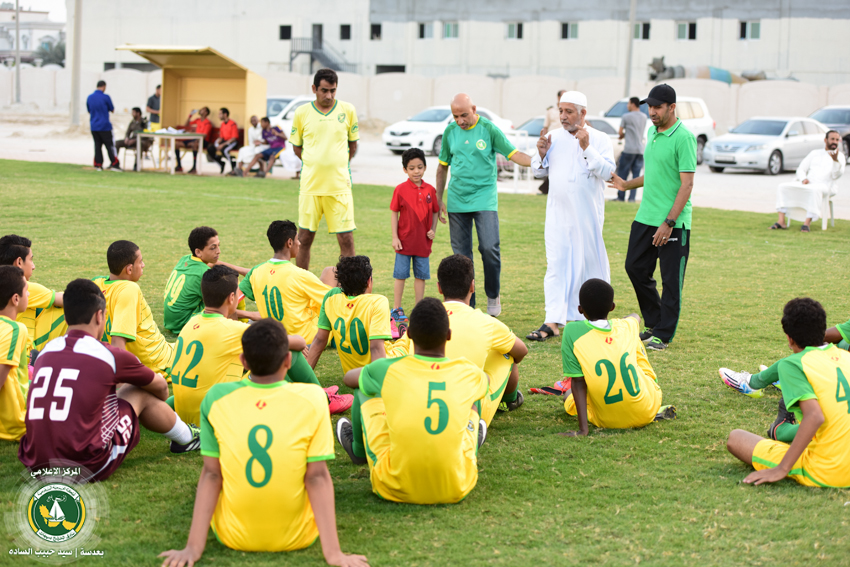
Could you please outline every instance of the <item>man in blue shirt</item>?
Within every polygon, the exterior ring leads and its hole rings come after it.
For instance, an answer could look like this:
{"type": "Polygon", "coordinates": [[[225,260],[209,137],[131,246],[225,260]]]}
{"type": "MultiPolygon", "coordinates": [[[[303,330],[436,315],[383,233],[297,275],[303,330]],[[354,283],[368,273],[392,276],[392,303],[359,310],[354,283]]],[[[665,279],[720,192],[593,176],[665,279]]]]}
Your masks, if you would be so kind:
{"type": "Polygon", "coordinates": [[[112,126],[108,114],[115,111],[110,97],[105,94],[106,82],[101,80],[97,84],[97,88],[87,99],[87,109],[90,115],[90,128],[94,141],[95,150],[94,165],[96,171],[102,171],[103,159],[102,146],[106,146],[107,153],[110,160],[110,165],[108,169],[115,171],[121,171],[115,150],[112,133],[112,126]]]}

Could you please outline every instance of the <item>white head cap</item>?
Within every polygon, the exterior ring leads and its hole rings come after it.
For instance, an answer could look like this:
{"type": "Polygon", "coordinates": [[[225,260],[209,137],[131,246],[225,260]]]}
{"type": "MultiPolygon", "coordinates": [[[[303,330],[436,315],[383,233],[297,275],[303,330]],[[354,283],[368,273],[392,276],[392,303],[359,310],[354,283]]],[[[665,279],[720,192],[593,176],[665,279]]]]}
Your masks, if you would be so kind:
{"type": "Polygon", "coordinates": [[[566,91],[561,97],[559,103],[569,103],[582,106],[587,108],[587,100],[586,96],[582,93],[577,91],[566,91]]]}

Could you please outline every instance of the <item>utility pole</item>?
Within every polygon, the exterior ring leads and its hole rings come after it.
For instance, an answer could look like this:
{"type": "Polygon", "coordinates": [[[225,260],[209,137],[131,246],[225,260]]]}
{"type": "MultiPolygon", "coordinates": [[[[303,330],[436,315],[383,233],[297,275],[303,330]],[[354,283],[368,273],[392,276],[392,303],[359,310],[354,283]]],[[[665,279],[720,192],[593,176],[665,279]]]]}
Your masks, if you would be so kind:
{"type": "Polygon", "coordinates": [[[632,67],[632,63],[634,36],[634,32],[636,16],[637,0],[630,0],[630,10],[628,30],[627,59],[626,65],[625,88],[624,97],[628,97],[631,96],[630,89],[632,67]]]}
{"type": "Polygon", "coordinates": [[[71,106],[70,110],[71,116],[71,126],[80,126],[80,107],[81,43],[81,34],[82,0],[74,0],[73,29],[73,35],[71,69],[71,106]]]}
{"type": "Polygon", "coordinates": [[[21,64],[20,53],[20,11],[19,0],[16,0],[15,31],[16,38],[15,39],[15,102],[19,105],[21,102],[20,68],[21,64]]]}

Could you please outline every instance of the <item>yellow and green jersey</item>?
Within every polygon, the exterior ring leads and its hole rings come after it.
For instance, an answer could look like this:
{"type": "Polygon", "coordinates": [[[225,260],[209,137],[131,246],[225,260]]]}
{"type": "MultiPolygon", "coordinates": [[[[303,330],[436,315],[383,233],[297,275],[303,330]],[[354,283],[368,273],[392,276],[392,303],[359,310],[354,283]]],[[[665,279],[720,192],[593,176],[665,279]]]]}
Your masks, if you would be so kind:
{"type": "Polygon", "coordinates": [[[315,102],[301,106],[295,112],[290,137],[290,144],[302,147],[301,159],[303,163],[300,184],[300,192],[304,195],[318,196],[346,194],[351,192],[351,177],[349,163],[349,142],[359,141],[359,129],[357,115],[353,105],[337,100],[331,110],[326,113],[322,112],[316,107],[315,102]]]}
{"type": "Polygon", "coordinates": [[[111,344],[113,335],[127,339],[127,350],[138,357],[142,364],[154,371],[167,375],[173,352],[173,345],[167,342],[159,330],[153,318],[152,313],[137,283],[126,280],[110,280],[108,276],[101,276],[93,279],[105,296],[107,317],[106,330],[101,340],[111,344]]]}
{"type": "Polygon", "coordinates": [[[219,540],[228,547],[238,550],[272,552],[307,548],[319,535],[304,483],[307,463],[334,458],[333,436],[326,395],[318,385],[285,382],[263,385],[244,379],[238,382],[217,384],[210,389],[201,406],[201,455],[218,458],[221,466],[223,486],[212,520],[212,526],[219,540]]]}
{"type": "Polygon", "coordinates": [[[336,346],[344,372],[367,365],[371,362],[370,340],[391,340],[389,305],[386,297],[374,294],[365,294],[350,297],[343,294],[341,288],[333,288],[324,296],[319,315],[318,328],[330,331],[336,346]]]}
{"type": "Polygon", "coordinates": [[[371,398],[363,403],[361,410],[365,430],[366,452],[370,466],[373,491],[384,499],[417,504],[451,503],[460,501],[473,489],[477,481],[477,436],[479,415],[473,406],[488,394],[488,380],[483,371],[466,359],[433,358],[412,355],[393,359],[381,359],[363,368],[359,380],[359,391],[371,398]]]}
{"type": "Polygon", "coordinates": [[[287,260],[272,259],[254,267],[241,282],[240,289],[246,297],[256,302],[258,309],[264,318],[272,318],[282,323],[288,334],[296,334],[302,336],[310,345],[318,330],[319,313],[323,299],[330,288],[312,273],[299,267],[287,260]]]}
{"type": "Polygon", "coordinates": [[[202,275],[210,268],[202,260],[190,254],[185,256],[180,259],[171,273],[165,286],[164,299],[164,327],[173,333],[178,334],[191,317],[203,311],[204,306],[201,288],[202,275]]]}
{"type": "Polygon", "coordinates": [[[596,327],[587,321],[570,322],[564,327],[562,337],[562,353],[563,375],[567,377],[583,377],[587,385],[588,420],[598,427],[611,428],[626,428],[641,427],[653,421],[661,404],[661,392],[639,336],[639,321],[630,318],[609,320],[610,329],[596,327]]]}
{"type": "Polygon", "coordinates": [[[779,378],[786,407],[797,415],[798,422],[803,419],[798,402],[811,399],[817,399],[825,419],[800,458],[802,470],[792,470],[788,475],[802,475],[819,486],[850,487],[850,353],[830,344],[822,347],[809,347],[780,361],[778,365],[779,378]]]}
{"type": "Polygon", "coordinates": [[[25,434],[25,422],[26,400],[29,384],[28,361],[28,340],[27,329],[24,324],[10,319],[4,316],[0,316],[0,364],[10,367],[4,383],[0,386],[0,440],[17,441],[25,434]]]}
{"type": "Polygon", "coordinates": [[[54,306],[55,292],[35,282],[28,282],[28,306],[26,310],[18,315],[16,320],[26,326],[28,334],[28,350],[36,349],[40,350],[49,340],[64,335],[67,331],[67,324],[65,323],[63,310],[54,306]]]}
{"type": "Polygon", "coordinates": [[[242,379],[244,370],[239,356],[242,352],[241,336],[250,325],[227,318],[220,314],[201,313],[191,318],[181,331],[174,349],[174,357],[170,366],[175,406],[175,410],[184,422],[196,424],[200,423],[200,408],[205,395],[214,384],[225,382],[234,382],[242,379]]]}

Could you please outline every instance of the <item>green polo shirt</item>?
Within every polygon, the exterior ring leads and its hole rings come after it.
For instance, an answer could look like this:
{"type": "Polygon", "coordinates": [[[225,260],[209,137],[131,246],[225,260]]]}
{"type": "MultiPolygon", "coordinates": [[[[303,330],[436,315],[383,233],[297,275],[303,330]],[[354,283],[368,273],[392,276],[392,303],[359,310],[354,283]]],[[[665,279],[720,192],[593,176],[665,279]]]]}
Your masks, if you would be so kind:
{"type": "MultiPolygon", "coordinates": [[[[696,138],[678,118],[675,124],[663,132],[658,133],[656,127],[651,127],[647,134],[647,141],[644,157],[644,189],[640,206],[635,221],[650,226],[660,226],[666,219],[673,206],[681,184],[680,172],[696,172],[696,138]]],[[[676,220],[675,228],[691,228],[692,208],[690,197],[684,208],[676,220]]]]}
{"type": "Polygon", "coordinates": [[[456,122],[451,122],[444,131],[439,161],[441,165],[451,166],[451,176],[448,187],[447,211],[451,213],[462,213],[498,210],[497,178],[496,152],[500,153],[509,159],[518,151],[500,129],[484,117],[479,116],[475,124],[467,130],[460,128],[456,122]]]}

